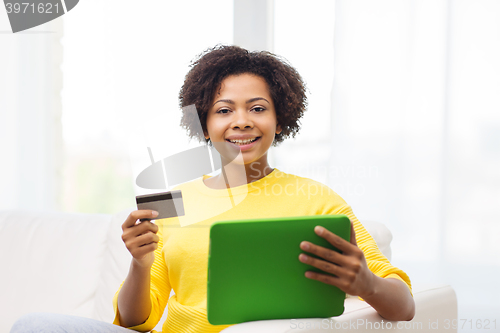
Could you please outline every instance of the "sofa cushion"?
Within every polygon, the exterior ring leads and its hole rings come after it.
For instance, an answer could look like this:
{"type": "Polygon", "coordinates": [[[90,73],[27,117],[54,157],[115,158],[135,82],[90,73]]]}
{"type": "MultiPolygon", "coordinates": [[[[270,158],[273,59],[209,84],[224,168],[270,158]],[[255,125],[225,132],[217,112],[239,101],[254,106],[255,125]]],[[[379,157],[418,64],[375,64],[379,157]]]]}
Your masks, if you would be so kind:
{"type": "Polygon", "coordinates": [[[0,211],[0,261],[4,270],[0,276],[0,312],[3,318],[0,322],[0,332],[8,332],[14,321],[23,314],[38,311],[61,313],[88,317],[92,317],[94,310],[94,297],[99,285],[101,270],[106,249],[111,218],[111,215],[92,214],[56,213],[29,211],[0,211]]]}
{"type": "Polygon", "coordinates": [[[107,233],[107,241],[105,251],[105,255],[102,262],[102,266],[100,270],[101,274],[95,297],[95,309],[92,318],[107,322],[112,322],[114,318],[114,313],[112,304],[112,300],[121,283],[126,277],[128,273],[132,257],[122,240],[122,224],[133,209],[128,209],[112,216],[107,233]]]}
{"type": "Polygon", "coordinates": [[[390,247],[392,239],[392,234],[390,230],[382,223],[374,221],[367,221],[363,220],[361,222],[365,228],[370,234],[376,242],[379,249],[387,258],[390,262],[392,256],[391,247],[390,247]]]}

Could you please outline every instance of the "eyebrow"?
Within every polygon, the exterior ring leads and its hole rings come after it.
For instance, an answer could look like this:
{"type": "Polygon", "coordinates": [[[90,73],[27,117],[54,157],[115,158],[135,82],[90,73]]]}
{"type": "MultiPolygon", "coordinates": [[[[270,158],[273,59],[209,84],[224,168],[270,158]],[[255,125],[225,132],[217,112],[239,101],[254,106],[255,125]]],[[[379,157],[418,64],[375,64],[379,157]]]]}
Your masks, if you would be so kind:
{"type": "MultiPolygon", "coordinates": [[[[264,100],[268,103],[271,104],[265,98],[261,97],[254,97],[256,98],[252,98],[246,101],[246,104],[251,103],[258,100],[264,100]]],[[[212,105],[214,105],[219,102],[224,102],[235,105],[234,104],[236,103],[232,100],[228,99],[221,99],[223,100],[219,100],[212,105]]]]}

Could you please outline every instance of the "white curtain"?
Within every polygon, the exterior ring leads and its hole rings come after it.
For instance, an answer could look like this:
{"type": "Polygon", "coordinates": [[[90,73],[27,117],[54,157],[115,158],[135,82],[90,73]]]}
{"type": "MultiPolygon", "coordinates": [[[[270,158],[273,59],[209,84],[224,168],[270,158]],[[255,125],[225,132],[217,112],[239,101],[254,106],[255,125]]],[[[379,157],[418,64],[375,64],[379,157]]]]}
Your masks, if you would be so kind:
{"type": "Polygon", "coordinates": [[[500,290],[497,286],[500,269],[500,172],[500,1],[437,0],[427,1],[395,0],[337,0],[328,15],[308,4],[310,11],[305,8],[286,9],[285,1],[277,1],[276,52],[294,56],[311,89],[311,106],[304,121],[308,128],[296,140],[277,149],[276,162],[284,169],[293,166],[304,175],[325,182],[345,198],[360,219],[382,221],[393,231],[393,261],[410,275],[416,287],[425,283],[449,283],[456,289],[459,305],[459,318],[481,318],[498,319],[500,290]],[[293,46],[280,46],[280,31],[298,30],[293,46]],[[327,116],[317,94],[321,88],[329,85],[331,91],[327,116]],[[322,45],[314,44],[299,34],[305,31],[316,41],[323,35],[322,45]],[[285,10],[296,10],[293,22],[280,14],[285,10]],[[299,60],[303,47],[309,56],[306,60],[299,60]],[[333,67],[331,76],[329,67],[328,58],[333,67]]]}
{"type": "Polygon", "coordinates": [[[63,30],[61,20],[55,20],[29,30],[13,34],[6,12],[0,7],[0,209],[55,209],[60,194],[59,187],[61,183],[62,162],[61,121],[61,105],[60,96],[63,80],[60,68],[63,51],[60,42],[63,30]]]}

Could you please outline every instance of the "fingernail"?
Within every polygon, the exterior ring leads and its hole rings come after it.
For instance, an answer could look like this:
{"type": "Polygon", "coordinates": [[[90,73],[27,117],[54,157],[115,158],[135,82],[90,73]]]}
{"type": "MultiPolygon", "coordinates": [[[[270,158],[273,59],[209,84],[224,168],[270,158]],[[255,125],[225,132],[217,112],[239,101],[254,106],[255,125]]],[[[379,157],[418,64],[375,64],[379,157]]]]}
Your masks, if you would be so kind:
{"type": "Polygon", "coordinates": [[[302,243],[301,244],[302,249],[307,250],[309,250],[310,247],[308,243],[304,242],[302,243]]]}
{"type": "Polygon", "coordinates": [[[307,261],[308,258],[307,257],[305,254],[300,254],[299,257],[300,260],[303,261],[307,261]]]}
{"type": "Polygon", "coordinates": [[[160,214],[156,211],[152,211],[152,216],[155,217],[159,215],[160,214]]]}
{"type": "Polygon", "coordinates": [[[320,235],[321,234],[324,232],[324,228],[320,226],[316,226],[315,228],[315,232],[320,235]]]}

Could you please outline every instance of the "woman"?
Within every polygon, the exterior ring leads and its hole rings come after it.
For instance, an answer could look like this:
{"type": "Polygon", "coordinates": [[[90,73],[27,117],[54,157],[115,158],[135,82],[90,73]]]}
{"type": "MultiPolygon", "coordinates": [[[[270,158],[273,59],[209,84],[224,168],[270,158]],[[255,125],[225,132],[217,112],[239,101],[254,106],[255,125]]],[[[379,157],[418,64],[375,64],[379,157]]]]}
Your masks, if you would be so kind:
{"type": "Polygon", "coordinates": [[[303,251],[314,254],[322,259],[302,254],[296,259],[323,270],[325,274],[307,272],[305,277],[336,286],[348,294],[362,297],[383,317],[389,320],[412,320],[415,308],[407,275],[391,265],[378,249],[374,241],[359,222],[343,199],[326,186],[312,180],[284,173],[270,166],[267,157],[269,148],[296,134],[299,129],[299,121],[306,107],[305,87],[298,72],[283,60],[268,52],[250,52],[235,46],[217,46],[198,57],[187,75],[179,96],[181,108],[195,104],[202,129],[201,133],[192,117],[185,112],[182,123],[190,135],[215,146],[221,156],[222,167],[220,175],[210,177],[206,176],[177,187],[183,193],[186,217],[138,223],[139,219],[154,219],[156,212],[141,210],[132,212],[123,225],[123,239],[133,258],[129,274],[115,297],[115,324],[141,331],[148,331],[156,326],[168,301],[168,317],[163,326],[163,332],[218,332],[228,326],[211,326],[206,319],[206,282],[209,226],[215,221],[232,219],[326,214],[346,214],[353,224],[350,243],[318,226],[314,231],[341,250],[342,254],[305,242],[300,245],[303,251]],[[172,287],[177,294],[168,299],[172,287]]]}

